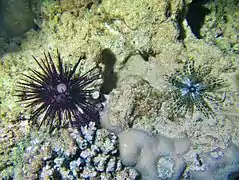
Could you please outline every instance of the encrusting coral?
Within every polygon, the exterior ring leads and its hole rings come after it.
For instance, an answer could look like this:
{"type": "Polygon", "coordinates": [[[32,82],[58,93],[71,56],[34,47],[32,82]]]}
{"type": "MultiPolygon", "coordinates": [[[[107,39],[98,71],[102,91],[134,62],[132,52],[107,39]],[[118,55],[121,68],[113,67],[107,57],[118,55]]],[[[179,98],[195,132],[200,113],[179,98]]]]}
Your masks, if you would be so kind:
{"type": "Polygon", "coordinates": [[[121,159],[124,164],[135,168],[141,173],[142,179],[146,180],[150,179],[151,180],[166,179],[175,180],[179,178],[182,174],[186,168],[186,164],[181,156],[189,150],[191,143],[187,138],[171,138],[164,136],[160,134],[154,136],[151,134],[141,130],[135,129],[129,129],[119,134],[120,149],[120,153],[121,159]]]}

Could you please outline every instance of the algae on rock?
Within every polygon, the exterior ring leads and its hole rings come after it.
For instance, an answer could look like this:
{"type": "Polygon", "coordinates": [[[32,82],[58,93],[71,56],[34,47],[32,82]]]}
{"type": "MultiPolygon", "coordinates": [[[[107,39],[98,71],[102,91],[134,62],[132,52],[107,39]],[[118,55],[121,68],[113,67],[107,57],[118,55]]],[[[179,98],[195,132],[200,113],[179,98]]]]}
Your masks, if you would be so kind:
{"type": "Polygon", "coordinates": [[[203,39],[204,39],[209,43],[214,44],[219,47],[224,51],[239,54],[239,37],[238,33],[239,29],[239,5],[237,0],[230,0],[226,1],[222,0],[218,0],[216,3],[212,1],[204,5],[210,10],[210,14],[207,15],[203,26],[201,31],[202,33],[203,39]]]}

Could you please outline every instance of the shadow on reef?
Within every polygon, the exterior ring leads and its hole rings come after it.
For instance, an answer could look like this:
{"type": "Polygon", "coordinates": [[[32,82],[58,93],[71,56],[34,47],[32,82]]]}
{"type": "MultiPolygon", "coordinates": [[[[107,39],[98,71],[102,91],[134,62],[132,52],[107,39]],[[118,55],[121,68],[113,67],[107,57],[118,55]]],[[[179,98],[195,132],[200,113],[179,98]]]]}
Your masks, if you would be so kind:
{"type": "Polygon", "coordinates": [[[32,28],[36,30],[40,30],[38,26],[35,22],[36,14],[37,13],[33,11],[38,11],[39,8],[40,10],[40,2],[34,2],[34,0],[1,0],[0,3],[0,56],[4,54],[6,52],[11,52],[18,51],[19,48],[18,48],[21,44],[21,36],[32,28]]]}
{"type": "Polygon", "coordinates": [[[238,180],[239,178],[239,170],[235,172],[234,172],[229,175],[228,180],[238,180]]]}
{"type": "Polygon", "coordinates": [[[189,6],[188,12],[186,16],[186,20],[187,20],[189,27],[190,25],[191,30],[195,36],[199,39],[203,38],[202,37],[200,33],[200,30],[203,25],[205,18],[206,15],[210,14],[210,10],[204,6],[202,6],[210,0],[195,0],[191,2],[189,6]]]}
{"type": "Polygon", "coordinates": [[[103,84],[100,91],[104,94],[108,94],[116,87],[117,79],[117,75],[114,71],[114,67],[116,60],[116,58],[112,51],[109,49],[107,48],[102,50],[101,55],[100,53],[102,63],[105,65],[105,69],[103,73],[103,84]]]}

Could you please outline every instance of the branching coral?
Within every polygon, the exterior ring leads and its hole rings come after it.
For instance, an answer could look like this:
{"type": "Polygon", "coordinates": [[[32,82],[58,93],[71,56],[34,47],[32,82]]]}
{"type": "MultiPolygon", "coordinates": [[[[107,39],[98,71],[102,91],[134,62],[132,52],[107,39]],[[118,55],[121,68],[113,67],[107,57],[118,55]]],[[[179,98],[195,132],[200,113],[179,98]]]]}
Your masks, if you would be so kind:
{"type": "Polygon", "coordinates": [[[52,177],[57,177],[61,179],[123,179],[136,179],[138,173],[134,170],[123,166],[118,156],[118,140],[116,135],[107,131],[103,129],[97,129],[94,123],[89,123],[88,126],[81,127],[81,131],[74,129],[71,135],[76,142],[77,146],[76,152],[70,155],[59,148],[55,148],[53,151],[53,156],[46,161],[44,166],[40,174],[41,178],[46,179],[52,177]]]}
{"type": "Polygon", "coordinates": [[[104,129],[99,129],[96,127],[94,122],[89,122],[89,124],[78,129],[75,128],[61,129],[55,133],[50,134],[46,133],[43,126],[38,132],[31,132],[31,136],[25,139],[22,143],[18,145],[22,150],[16,154],[19,156],[14,156],[15,160],[12,169],[12,173],[8,176],[2,176],[3,179],[45,179],[86,179],[84,180],[93,179],[125,179],[132,180],[137,179],[139,175],[136,170],[124,166],[119,157],[119,145],[118,138],[114,133],[110,133],[104,129]]]}
{"type": "Polygon", "coordinates": [[[211,68],[208,66],[201,66],[195,67],[194,60],[187,60],[183,66],[182,70],[178,70],[170,75],[166,77],[172,91],[170,91],[172,100],[170,107],[171,111],[176,114],[184,114],[190,111],[193,113],[195,108],[202,113],[205,117],[213,117],[215,114],[211,105],[213,103],[222,102],[223,98],[218,96],[219,90],[226,86],[226,84],[224,80],[215,76],[211,74],[211,68]]]}

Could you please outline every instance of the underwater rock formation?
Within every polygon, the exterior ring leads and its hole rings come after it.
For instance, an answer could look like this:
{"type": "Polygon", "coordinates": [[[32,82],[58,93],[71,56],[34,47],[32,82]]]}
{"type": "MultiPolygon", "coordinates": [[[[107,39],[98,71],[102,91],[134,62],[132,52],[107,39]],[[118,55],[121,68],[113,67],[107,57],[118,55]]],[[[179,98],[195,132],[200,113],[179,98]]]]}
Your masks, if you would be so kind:
{"type": "Polygon", "coordinates": [[[160,179],[177,180],[182,174],[185,169],[186,165],[184,161],[180,156],[187,152],[190,146],[190,142],[188,139],[170,138],[164,136],[160,134],[153,136],[146,132],[141,130],[133,129],[129,129],[119,135],[120,149],[120,156],[122,161],[124,165],[133,167],[139,171],[141,175],[144,180],[156,180],[160,179]]]}
{"type": "Polygon", "coordinates": [[[120,126],[124,130],[130,128],[136,128],[140,127],[140,128],[145,130],[150,131],[154,128],[153,119],[159,115],[158,111],[162,105],[163,93],[154,88],[145,80],[136,75],[132,76],[132,75],[124,78],[120,81],[120,85],[112,91],[110,95],[107,116],[108,121],[111,125],[120,126]]]}
{"type": "Polygon", "coordinates": [[[210,1],[204,5],[205,7],[209,9],[211,13],[207,15],[204,23],[201,30],[202,36],[205,41],[210,44],[213,44],[217,46],[221,49],[226,52],[232,52],[236,54],[239,54],[239,47],[238,40],[239,36],[237,32],[238,32],[239,28],[238,23],[239,25],[239,15],[238,11],[239,7],[239,4],[237,0],[226,0],[228,1],[221,0],[217,0],[216,4],[214,1],[210,1]]]}
{"type": "Polygon", "coordinates": [[[200,161],[196,167],[192,170],[188,171],[186,179],[191,180],[199,180],[203,179],[210,180],[224,180],[226,179],[235,180],[239,178],[239,148],[233,144],[231,146],[226,149],[224,149],[218,148],[210,152],[203,154],[200,158],[196,158],[200,161]]]}
{"type": "Polygon", "coordinates": [[[31,0],[3,0],[0,5],[1,9],[0,11],[2,20],[1,19],[2,26],[7,35],[13,36],[17,36],[22,34],[26,32],[31,28],[35,27],[34,20],[34,14],[31,7],[32,3],[31,0]]]}
{"type": "Polygon", "coordinates": [[[11,176],[14,168],[14,166],[16,163],[20,158],[18,153],[23,151],[20,144],[25,135],[28,128],[27,123],[27,121],[22,121],[21,123],[13,124],[8,123],[8,126],[0,126],[0,177],[2,178],[11,176]]]}
{"type": "MultiPolygon", "coordinates": [[[[226,146],[229,139],[234,139],[234,143],[238,142],[238,121],[233,121],[228,118],[223,121],[217,121],[213,119],[204,119],[199,116],[194,118],[189,117],[174,119],[167,118],[162,109],[166,100],[162,91],[165,86],[164,74],[168,74],[175,68],[181,66],[184,60],[190,58],[195,59],[197,64],[210,63],[215,71],[227,78],[231,78],[233,74],[230,74],[238,69],[237,57],[219,50],[216,45],[195,38],[185,21],[185,17],[188,3],[193,0],[177,0],[161,1],[135,0],[131,1],[125,0],[105,0],[96,5],[83,6],[79,9],[72,3],[69,9],[60,10],[59,6],[51,5],[50,1],[42,1],[48,7],[42,17],[42,31],[27,33],[25,41],[19,42],[19,52],[6,54],[1,60],[0,83],[0,118],[2,123],[16,120],[20,113],[28,117],[21,107],[14,104],[13,91],[20,72],[25,72],[27,66],[32,64],[31,57],[32,53],[37,56],[43,51],[59,48],[68,62],[73,63],[71,56],[77,56],[83,52],[87,54],[88,60],[84,62],[84,68],[89,67],[102,49],[109,48],[115,56],[115,63],[114,70],[119,78],[113,91],[119,90],[114,97],[115,107],[112,102],[111,107],[116,113],[109,119],[117,125],[111,129],[122,130],[118,125],[123,125],[124,130],[133,125],[134,128],[141,128],[153,134],[160,132],[169,137],[176,137],[186,133],[192,142],[194,150],[206,152],[213,148],[226,146]],[[137,82],[128,86],[124,86],[129,79],[120,82],[121,78],[128,77],[138,75],[142,84],[137,82]],[[139,50],[148,56],[147,61],[138,55],[133,54],[139,50]],[[149,92],[156,92],[153,97],[149,92]],[[133,55],[129,59],[129,53],[133,55]],[[161,111],[156,114],[157,109],[161,111]],[[138,102],[137,107],[134,102],[138,102]],[[128,90],[127,94],[124,90],[128,90]]],[[[153,136],[143,132],[138,138],[142,138],[135,142],[131,136],[126,143],[135,147],[136,151],[125,163],[142,170],[144,179],[165,177],[169,179],[179,177],[186,165],[179,155],[174,156],[174,143],[160,135],[159,141],[167,145],[162,145],[166,150],[154,146],[151,142],[158,142],[153,136]],[[148,162],[146,157],[152,152],[153,161],[148,162]],[[154,149],[149,147],[154,147],[159,154],[154,160],[154,149]],[[148,163],[153,169],[142,166],[148,163]],[[169,153],[164,154],[165,150],[169,153]]],[[[70,149],[57,150],[59,149],[47,149],[46,146],[53,146],[50,140],[42,142],[40,135],[30,144],[31,153],[19,154],[13,157],[23,158],[22,162],[17,164],[22,176],[14,176],[14,178],[23,177],[31,178],[39,172],[44,176],[54,170],[53,174],[65,165],[58,161],[62,159],[61,152],[65,153],[64,159],[70,158],[72,163],[67,162],[69,172],[73,173],[75,166],[75,160],[69,154],[74,156],[75,141],[65,138],[64,134],[60,131],[64,143],[69,143],[70,149]],[[44,162],[49,163],[47,168],[44,162]]],[[[203,27],[200,35],[204,36],[209,28],[203,27]]],[[[75,0],[51,1],[55,3],[71,2],[75,0]]],[[[192,158],[185,155],[185,161],[189,163],[192,158]]],[[[222,39],[220,27],[217,40],[222,39]]],[[[237,44],[232,43],[233,49],[237,50],[237,44]]],[[[238,36],[232,36],[234,43],[238,36]]],[[[227,32],[230,37],[231,32],[230,27],[227,32]]],[[[228,42],[229,51],[231,46],[228,42]]]]}

